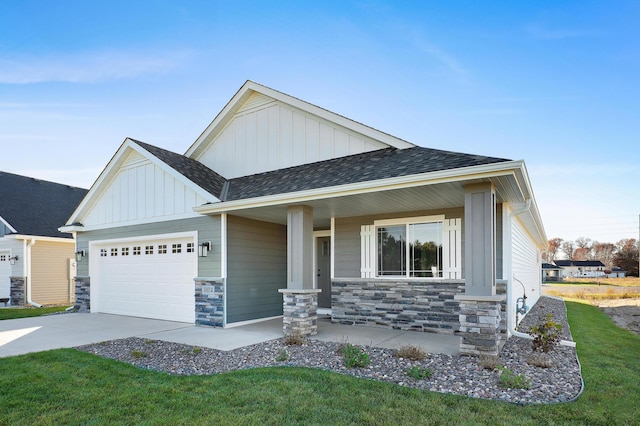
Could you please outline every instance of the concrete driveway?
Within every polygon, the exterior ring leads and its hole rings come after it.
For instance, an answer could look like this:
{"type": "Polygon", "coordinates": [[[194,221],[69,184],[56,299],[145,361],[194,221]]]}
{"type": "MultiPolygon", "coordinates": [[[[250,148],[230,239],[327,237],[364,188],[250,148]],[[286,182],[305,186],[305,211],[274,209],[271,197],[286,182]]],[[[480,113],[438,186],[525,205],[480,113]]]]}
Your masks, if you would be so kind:
{"type": "MultiPolygon", "coordinates": [[[[0,321],[0,358],[28,353],[61,348],[67,348],[105,341],[133,337],[166,341],[222,350],[230,350],[282,337],[282,319],[280,318],[224,329],[204,327],[197,327],[191,324],[97,313],[67,313],[55,315],[0,321]]],[[[338,342],[397,349],[404,345],[418,345],[430,353],[459,354],[460,337],[455,336],[377,328],[339,325],[331,323],[328,319],[320,319],[318,323],[318,334],[311,338],[323,341],[338,342]]]]}

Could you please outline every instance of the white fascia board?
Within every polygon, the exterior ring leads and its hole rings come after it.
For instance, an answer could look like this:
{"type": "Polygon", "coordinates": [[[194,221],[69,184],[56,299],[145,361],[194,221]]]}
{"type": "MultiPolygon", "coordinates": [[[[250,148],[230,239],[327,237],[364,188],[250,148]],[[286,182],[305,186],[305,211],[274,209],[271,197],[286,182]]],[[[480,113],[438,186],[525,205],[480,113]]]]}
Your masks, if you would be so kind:
{"type": "Polygon", "coordinates": [[[162,169],[210,202],[219,202],[219,200],[156,157],[129,138],[127,137],[92,186],[87,194],[71,216],[65,226],[58,228],[62,232],[69,232],[86,230],[86,228],[72,225],[80,220],[77,220],[81,217],[108,187],[108,183],[115,175],[126,158],[129,149],[136,151],[148,159],[154,164],[162,169]]]}
{"type": "Polygon", "coordinates": [[[12,227],[10,223],[5,220],[1,215],[0,218],[0,222],[2,222],[12,233],[16,233],[17,231],[16,229],[12,227]]]}
{"type": "Polygon", "coordinates": [[[323,119],[393,147],[400,149],[415,147],[416,145],[340,115],[297,98],[248,80],[238,91],[187,151],[184,155],[195,159],[199,157],[202,146],[210,143],[212,137],[223,129],[229,119],[253,92],[257,92],[308,113],[319,117],[323,119]]]}
{"type": "Polygon", "coordinates": [[[10,235],[5,235],[5,238],[9,239],[22,240],[31,240],[49,242],[66,243],[75,245],[75,239],[69,238],[54,237],[40,236],[29,235],[17,234],[12,234],[10,235]]]}
{"type": "Polygon", "coordinates": [[[521,167],[522,161],[511,161],[505,162],[425,173],[357,183],[267,196],[241,200],[220,202],[214,205],[204,205],[193,208],[199,214],[215,214],[237,210],[277,205],[298,203],[329,198],[420,186],[462,181],[472,179],[489,178],[510,175],[515,176],[515,170],[521,167]]]}
{"type": "Polygon", "coordinates": [[[537,244],[540,249],[546,249],[548,244],[548,239],[533,191],[529,176],[524,161],[520,161],[521,165],[517,170],[516,177],[522,190],[526,190],[526,193],[522,192],[526,199],[531,200],[531,205],[530,210],[524,214],[529,214],[537,229],[532,234],[537,244]]]}
{"type": "Polygon", "coordinates": [[[133,226],[145,224],[168,222],[179,220],[197,218],[202,216],[191,211],[177,215],[167,216],[162,216],[155,218],[149,218],[139,219],[123,222],[116,222],[96,225],[86,226],[82,225],[78,226],[71,225],[58,228],[62,232],[85,232],[98,230],[115,228],[133,226]]]}

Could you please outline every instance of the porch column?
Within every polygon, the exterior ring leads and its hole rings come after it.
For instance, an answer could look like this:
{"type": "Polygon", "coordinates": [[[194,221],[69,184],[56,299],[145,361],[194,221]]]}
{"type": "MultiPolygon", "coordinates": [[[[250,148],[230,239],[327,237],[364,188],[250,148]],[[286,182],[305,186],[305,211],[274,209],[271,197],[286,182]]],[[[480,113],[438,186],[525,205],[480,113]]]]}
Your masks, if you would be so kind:
{"type": "Polygon", "coordinates": [[[283,331],[285,335],[292,335],[307,336],[317,334],[317,294],[321,291],[313,288],[313,209],[308,206],[298,205],[300,206],[289,206],[287,214],[287,288],[278,291],[283,294],[283,331]]]}
{"type": "Polygon", "coordinates": [[[301,205],[299,206],[291,206],[288,208],[287,221],[287,289],[313,289],[313,208],[301,205]]]}
{"type": "Polygon", "coordinates": [[[496,250],[495,246],[496,232],[496,215],[495,187],[490,183],[469,185],[465,187],[465,292],[467,296],[473,295],[482,296],[494,296],[496,292],[496,250]]]}
{"type": "Polygon", "coordinates": [[[461,342],[460,353],[464,355],[497,355],[500,348],[499,329],[501,317],[500,312],[502,302],[506,296],[496,294],[496,210],[495,189],[492,183],[484,183],[465,186],[465,293],[453,297],[461,304],[459,317],[461,342]]]}

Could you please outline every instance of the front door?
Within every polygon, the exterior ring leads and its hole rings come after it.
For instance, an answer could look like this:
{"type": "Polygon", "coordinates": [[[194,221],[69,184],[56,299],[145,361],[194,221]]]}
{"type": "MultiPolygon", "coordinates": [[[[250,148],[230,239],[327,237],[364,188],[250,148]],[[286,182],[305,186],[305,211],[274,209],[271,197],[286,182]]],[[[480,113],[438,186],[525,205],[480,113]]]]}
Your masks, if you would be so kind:
{"type": "Polygon", "coordinates": [[[330,252],[331,246],[330,241],[330,237],[320,237],[316,239],[316,262],[317,288],[322,290],[318,297],[318,307],[323,308],[331,308],[331,288],[330,265],[331,254],[330,252]]]}

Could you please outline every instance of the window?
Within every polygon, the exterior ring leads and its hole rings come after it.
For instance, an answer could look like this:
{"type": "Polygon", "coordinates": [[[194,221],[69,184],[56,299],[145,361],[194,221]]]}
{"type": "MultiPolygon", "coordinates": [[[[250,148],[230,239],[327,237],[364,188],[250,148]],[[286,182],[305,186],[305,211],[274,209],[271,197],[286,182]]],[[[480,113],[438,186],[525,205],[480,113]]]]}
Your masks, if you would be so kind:
{"type": "Polygon", "coordinates": [[[133,253],[134,257],[136,255],[140,255],[141,253],[141,247],[139,246],[134,246],[133,249],[133,253]]]}
{"type": "Polygon", "coordinates": [[[129,247],[123,247],[122,246],[121,251],[122,256],[128,256],[129,254],[129,247]]]}
{"type": "Polygon", "coordinates": [[[385,220],[375,221],[373,225],[362,225],[361,230],[361,278],[388,277],[426,278],[437,277],[452,279],[461,279],[461,219],[445,219],[444,215],[385,220]]]}
{"type": "Polygon", "coordinates": [[[158,246],[158,254],[166,254],[167,252],[167,245],[165,244],[161,244],[159,245],[158,246]]]}
{"type": "Polygon", "coordinates": [[[377,227],[377,276],[438,277],[442,268],[442,254],[443,226],[442,222],[428,222],[426,223],[412,223],[377,227]]]}
{"type": "Polygon", "coordinates": [[[0,255],[0,261],[4,262],[5,261],[7,260],[7,256],[5,255],[0,255]]]}
{"type": "Polygon", "coordinates": [[[176,254],[177,253],[181,253],[182,251],[182,244],[178,244],[180,243],[176,244],[172,244],[172,253],[176,254]]]}
{"type": "Polygon", "coordinates": [[[117,256],[118,254],[118,249],[116,248],[111,248],[111,256],[117,256]]]}
{"type": "Polygon", "coordinates": [[[107,257],[107,249],[103,249],[105,248],[101,249],[100,250],[100,257],[107,257]]]}
{"type": "Polygon", "coordinates": [[[145,246],[145,254],[148,255],[153,255],[154,253],[154,246],[152,245],[149,245],[145,246]]]}
{"type": "Polygon", "coordinates": [[[186,249],[187,253],[193,253],[195,250],[194,243],[187,243],[186,249]]]}

